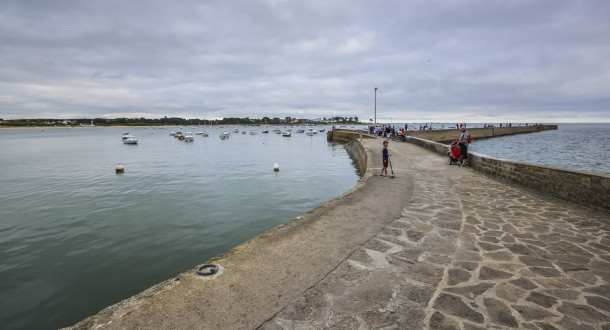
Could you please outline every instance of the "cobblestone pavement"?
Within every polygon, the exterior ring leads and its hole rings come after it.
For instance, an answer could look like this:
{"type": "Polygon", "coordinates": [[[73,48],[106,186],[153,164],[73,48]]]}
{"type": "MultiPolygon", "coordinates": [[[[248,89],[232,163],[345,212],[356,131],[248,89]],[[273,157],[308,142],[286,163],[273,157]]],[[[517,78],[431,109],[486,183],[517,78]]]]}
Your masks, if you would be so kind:
{"type": "MultiPolygon", "coordinates": [[[[392,144],[389,151],[403,156],[393,156],[397,176],[410,176],[412,184],[405,186],[405,190],[413,189],[412,198],[404,208],[401,217],[394,220],[321,281],[263,325],[263,329],[444,329],[610,329],[610,215],[546,196],[489,178],[468,169],[440,165],[444,158],[407,144],[392,144]]],[[[402,184],[396,180],[387,184],[402,184]]]]}

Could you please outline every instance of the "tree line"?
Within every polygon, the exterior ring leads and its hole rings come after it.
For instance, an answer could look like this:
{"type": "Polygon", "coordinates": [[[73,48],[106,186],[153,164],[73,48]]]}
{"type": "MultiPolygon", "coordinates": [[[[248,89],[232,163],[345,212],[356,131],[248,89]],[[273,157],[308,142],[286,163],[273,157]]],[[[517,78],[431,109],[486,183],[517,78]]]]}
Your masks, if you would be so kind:
{"type": "Polygon", "coordinates": [[[176,117],[165,117],[161,118],[116,118],[112,119],[102,118],[87,118],[64,120],[66,119],[36,119],[0,120],[0,126],[16,127],[39,126],[81,126],[85,125],[106,126],[167,126],[208,125],[257,125],[268,124],[272,125],[289,124],[305,124],[309,123],[316,124],[329,123],[358,124],[359,120],[357,116],[351,117],[345,117],[337,116],[312,120],[310,119],[299,119],[288,117],[281,118],[277,117],[250,118],[248,117],[228,117],[220,119],[188,119],[176,117]]]}

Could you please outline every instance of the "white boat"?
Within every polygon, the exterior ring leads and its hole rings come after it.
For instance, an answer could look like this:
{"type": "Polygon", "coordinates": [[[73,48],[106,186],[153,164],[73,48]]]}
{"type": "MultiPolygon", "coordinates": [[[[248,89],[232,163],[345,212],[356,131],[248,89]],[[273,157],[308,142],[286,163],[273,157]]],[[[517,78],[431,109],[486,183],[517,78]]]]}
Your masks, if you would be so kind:
{"type": "Polygon", "coordinates": [[[289,131],[284,131],[282,134],[283,137],[289,137],[291,136],[291,132],[289,131]]]}
{"type": "Polygon", "coordinates": [[[208,133],[204,131],[201,131],[194,134],[199,135],[200,135],[204,137],[208,137],[209,135],[208,133]]]}
{"type": "Polygon", "coordinates": [[[273,130],[272,131],[272,132],[277,134],[281,134],[283,132],[279,129],[275,129],[273,130]]]}
{"type": "Polygon", "coordinates": [[[183,134],[181,131],[177,131],[175,132],[171,132],[174,133],[169,135],[173,135],[176,138],[181,138],[179,137],[184,135],[183,134]]]}
{"type": "Polygon", "coordinates": [[[256,135],[257,133],[258,132],[254,129],[251,129],[250,131],[250,135],[256,135]]]}
{"type": "Polygon", "coordinates": [[[240,132],[239,131],[239,129],[238,128],[234,128],[233,132],[236,133],[240,132]]]}
{"type": "Polygon", "coordinates": [[[125,144],[136,144],[138,143],[138,139],[134,136],[128,133],[129,132],[124,132],[122,136],[122,142],[125,144]]]}
{"type": "Polygon", "coordinates": [[[184,141],[186,142],[190,142],[194,141],[194,137],[192,132],[186,132],[184,136],[184,141]]]}
{"type": "Polygon", "coordinates": [[[222,140],[228,139],[230,137],[230,133],[226,131],[225,132],[221,132],[219,135],[219,138],[222,140]]]}

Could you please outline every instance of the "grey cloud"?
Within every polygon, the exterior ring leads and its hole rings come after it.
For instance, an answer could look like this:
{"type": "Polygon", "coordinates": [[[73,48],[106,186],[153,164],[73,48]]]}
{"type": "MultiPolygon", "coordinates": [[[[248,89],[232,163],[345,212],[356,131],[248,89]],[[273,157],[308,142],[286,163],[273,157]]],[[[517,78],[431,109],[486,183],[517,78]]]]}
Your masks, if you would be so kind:
{"type": "Polygon", "coordinates": [[[89,116],[110,116],[127,113],[205,118],[229,116],[263,116],[267,115],[315,117],[330,115],[372,117],[373,87],[378,87],[378,117],[384,120],[422,120],[426,119],[470,121],[492,118],[502,121],[509,116],[555,120],[588,118],[609,121],[610,47],[608,41],[610,5],[605,1],[524,1],[492,2],[480,0],[446,1],[270,1],[103,1],[3,1],[0,5],[0,118],[89,116]]]}

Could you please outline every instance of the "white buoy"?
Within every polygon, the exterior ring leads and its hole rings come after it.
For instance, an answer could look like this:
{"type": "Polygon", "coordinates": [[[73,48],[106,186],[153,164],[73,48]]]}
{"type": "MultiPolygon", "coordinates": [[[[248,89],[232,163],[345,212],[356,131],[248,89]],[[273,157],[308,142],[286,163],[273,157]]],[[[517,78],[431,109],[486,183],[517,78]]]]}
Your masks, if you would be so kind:
{"type": "Polygon", "coordinates": [[[276,162],[273,167],[274,171],[279,171],[279,164],[276,162]]]}
{"type": "Polygon", "coordinates": [[[120,164],[117,164],[115,167],[116,174],[117,173],[123,173],[124,171],[124,166],[120,164]]]}

